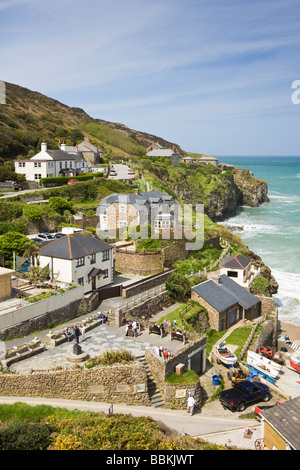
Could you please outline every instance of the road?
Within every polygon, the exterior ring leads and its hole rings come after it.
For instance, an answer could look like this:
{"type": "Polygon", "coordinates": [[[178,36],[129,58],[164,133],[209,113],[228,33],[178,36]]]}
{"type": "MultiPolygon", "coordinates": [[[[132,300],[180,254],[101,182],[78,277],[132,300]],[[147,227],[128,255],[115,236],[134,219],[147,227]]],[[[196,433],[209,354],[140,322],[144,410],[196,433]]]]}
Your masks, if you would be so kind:
{"type": "Polygon", "coordinates": [[[124,164],[113,164],[112,166],[114,170],[115,170],[117,174],[114,176],[108,176],[108,179],[112,179],[123,180],[128,179],[132,179],[136,176],[133,174],[129,174],[128,171],[131,168],[124,164]]]}
{"type": "MultiPolygon", "coordinates": [[[[240,446],[240,448],[249,448],[254,450],[254,439],[259,437],[260,430],[260,426],[255,420],[241,419],[233,415],[229,417],[224,417],[208,415],[204,415],[200,412],[191,416],[184,410],[175,410],[142,406],[129,406],[121,404],[113,404],[113,413],[130,414],[135,417],[148,416],[165,424],[165,425],[181,434],[187,434],[194,437],[205,435],[207,440],[211,442],[220,441],[224,445],[229,438],[232,445],[240,446]],[[244,439],[241,430],[248,427],[253,430],[253,436],[251,440],[244,439]]],[[[60,407],[72,410],[75,409],[83,411],[102,412],[109,414],[110,403],[71,400],[46,398],[26,397],[0,397],[0,404],[12,404],[16,402],[23,402],[33,406],[44,404],[56,407],[60,407]]]]}

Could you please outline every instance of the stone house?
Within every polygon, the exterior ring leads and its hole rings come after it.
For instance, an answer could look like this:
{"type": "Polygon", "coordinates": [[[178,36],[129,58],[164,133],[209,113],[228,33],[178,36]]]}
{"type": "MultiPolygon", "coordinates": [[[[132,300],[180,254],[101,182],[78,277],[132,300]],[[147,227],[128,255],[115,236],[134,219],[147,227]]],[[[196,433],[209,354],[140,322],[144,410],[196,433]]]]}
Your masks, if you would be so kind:
{"type": "Polygon", "coordinates": [[[256,269],[252,264],[251,260],[241,255],[237,255],[229,258],[224,259],[220,266],[220,274],[224,274],[231,278],[243,287],[248,288],[250,287],[253,281],[260,273],[260,268],[256,269]]]}
{"type": "Polygon", "coordinates": [[[192,287],[191,299],[196,301],[207,310],[210,327],[217,331],[221,331],[228,328],[239,321],[243,319],[251,320],[261,315],[261,301],[226,275],[220,275],[217,281],[211,279],[192,287]]]}
{"type": "Polygon", "coordinates": [[[41,268],[49,266],[51,279],[67,283],[75,283],[84,286],[84,294],[113,283],[114,267],[113,247],[112,246],[82,232],[76,232],[67,235],[45,245],[40,248],[39,255],[40,264],[41,268]]]}
{"type": "Polygon", "coordinates": [[[67,146],[64,143],[60,145],[60,149],[65,151],[71,154],[75,154],[84,159],[88,167],[91,167],[100,163],[101,159],[102,153],[101,149],[92,143],[91,143],[89,138],[86,134],[83,141],[75,146],[67,146]]]}
{"type": "MultiPolygon", "coordinates": [[[[99,218],[98,230],[111,234],[116,234],[117,230],[127,227],[135,228],[139,226],[147,227],[147,225],[151,225],[156,230],[164,229],[169,230],[174,229],[177,224],[177,217],[179,205],[172,196],[165,194],[159,191],[140,192],[136,191],[136,193],[122,194],[114,193],[104,198],[100,203],[97,209],[97,214],[99,218]]],[[[148,233],[145,231],[145,237],[141,236],[143,238],[148,238],[148,233]]]]}

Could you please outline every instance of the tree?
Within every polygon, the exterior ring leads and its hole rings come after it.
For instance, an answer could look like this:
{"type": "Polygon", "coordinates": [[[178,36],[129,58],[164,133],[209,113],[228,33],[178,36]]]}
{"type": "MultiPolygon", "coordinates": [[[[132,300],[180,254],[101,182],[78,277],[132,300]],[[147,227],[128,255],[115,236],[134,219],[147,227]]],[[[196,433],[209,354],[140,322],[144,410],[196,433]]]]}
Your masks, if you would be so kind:
{"type": "Polygon", "coordinates": [[[5,261],[5,265],[12,268],[13,254],[14,253],[19,256],[23,256],[24,253],[28,248],[30,244],[34,245],[34,242],[30,240],[24,235],[20,233],[14,232],[8,232],[0,238],[0,257],[4,257],[5,261]]]}
{"type": "Polygon", "coordinates": [[[62,215],[66,209],[72,213],[73,211],[72,204],[65,199],[61,197],[50,197],[49,200],[48,206],[49,206],[56,212],[62,215]]]}
{"type": "Polygon", "coordinates": [[[183,302],[189,299],[190,297],[191,292],[191,288],[189,284],[188,279],[184,276],[176,272],[172,272],[169,277],[165,284],[169,294],[171,298],[172,298],[177,301],[181,301],[183,302]]]}

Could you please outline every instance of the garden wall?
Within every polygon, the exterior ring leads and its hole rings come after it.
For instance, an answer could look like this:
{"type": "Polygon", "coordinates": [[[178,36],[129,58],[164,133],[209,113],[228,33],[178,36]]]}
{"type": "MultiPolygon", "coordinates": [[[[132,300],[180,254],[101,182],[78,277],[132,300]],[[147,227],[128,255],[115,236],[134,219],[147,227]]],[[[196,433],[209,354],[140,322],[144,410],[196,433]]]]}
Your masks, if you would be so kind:
{"type": "Polygon", "coordinates": [[[42,372],[35,371],[30,374],[0,374],[0,395],[5,396],[22,396],[35,397],[58,398],[76,400],[91,400],[100,402],[150,405],[147,386],[147,376],[144,366],[134,363],[135,364],[117,365],[106,367],[97,367],[90,369],[75,368],[67,370],[57,370],[42,372]]]}

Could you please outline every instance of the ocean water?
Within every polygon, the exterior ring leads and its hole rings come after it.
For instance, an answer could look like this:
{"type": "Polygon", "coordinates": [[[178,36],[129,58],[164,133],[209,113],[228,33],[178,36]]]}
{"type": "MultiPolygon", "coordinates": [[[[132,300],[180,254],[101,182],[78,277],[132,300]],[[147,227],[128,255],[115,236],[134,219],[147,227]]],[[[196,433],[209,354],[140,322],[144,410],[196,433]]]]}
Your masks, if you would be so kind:
{"type": "Polygon", "coordinates": [[[225,225],[240,226],[244,229],[236,232],[250,249],[260,256],[266,265],[270,267],[275,278],[279,285],[278,293],[274,297],[277,303],[280,320],[300,326],[300,157],[226,157],[218,157],[220,162],[231,164],[240,168],[246,168],[253,172],[255,178],[267,180],[270,203],[265,203],[256,208],[241,206],[236,216],[221,222],[225,225]]]}

